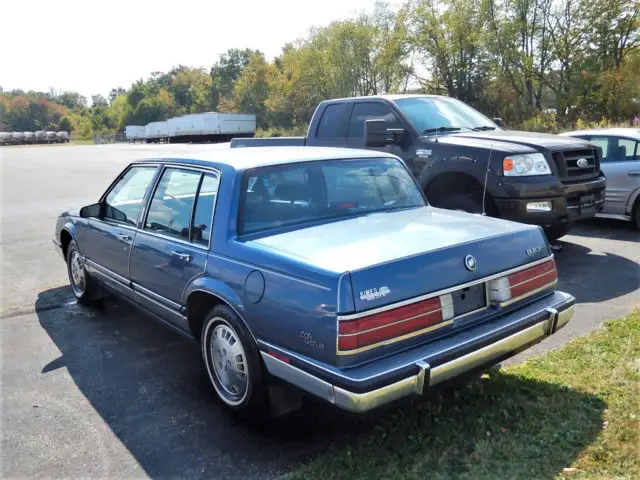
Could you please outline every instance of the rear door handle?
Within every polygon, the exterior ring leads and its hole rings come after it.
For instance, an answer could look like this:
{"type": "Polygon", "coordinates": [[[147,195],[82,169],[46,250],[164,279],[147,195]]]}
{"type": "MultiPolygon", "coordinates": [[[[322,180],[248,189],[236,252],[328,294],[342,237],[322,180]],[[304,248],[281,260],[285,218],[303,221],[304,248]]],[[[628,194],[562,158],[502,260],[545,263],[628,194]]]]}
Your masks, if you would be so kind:
{"type": "Polygon", "coordinates": [[[188,263],[191,259],[191,255],[190,254],[177,251],[173,251],[172,254],[176,256],[182,260],[188,263]]]}
{"type": "Polygon", "coordinates": [[[640,171],[629,171],[631,172],[626,173],[630,176],[640,176],[640,171]]]}

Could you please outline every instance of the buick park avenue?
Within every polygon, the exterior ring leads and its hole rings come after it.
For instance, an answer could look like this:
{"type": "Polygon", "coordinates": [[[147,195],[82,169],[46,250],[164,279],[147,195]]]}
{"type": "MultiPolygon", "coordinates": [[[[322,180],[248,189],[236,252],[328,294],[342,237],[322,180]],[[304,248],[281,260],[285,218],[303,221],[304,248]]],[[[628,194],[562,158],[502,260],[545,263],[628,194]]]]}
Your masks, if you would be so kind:
{"type": "Polygon", "coordinates": [[[221,401],[237,413],[261,412],[270,402],[269,386],[276,383],[296,392],[312,394],[342,409],[360,413],[407,396],[419,395],[446,381],[480,371],[546,338],[565,326],[573,315],[575,298],[556,289],[557,275],[553,254],[540,227],[480,215],[431,207],[403,160],[391,154],[366,150],[311,147],[276,147],[213,151],[170,158],[155,158],[132,162],[93,204],[58,216],[53,243],[66,262],[71,288],[79,303],[86,304],[111,292],[199,343],[206,374],[221,401]]]}

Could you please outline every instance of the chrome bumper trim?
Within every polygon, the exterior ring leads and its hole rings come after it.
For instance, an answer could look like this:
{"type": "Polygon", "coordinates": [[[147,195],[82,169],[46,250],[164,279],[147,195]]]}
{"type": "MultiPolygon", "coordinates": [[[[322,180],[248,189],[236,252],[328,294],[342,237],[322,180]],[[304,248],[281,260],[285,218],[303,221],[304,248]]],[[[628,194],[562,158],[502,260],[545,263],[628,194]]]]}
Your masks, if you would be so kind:
{"type": "Polygon", "coordinates": [[[415,362],[419,373],[389,385],[363,393],[355,393],[333,385],[262,351],[261,355],[267,370],[271,375],[280,378],[345,410],[358,413],[365,412],[410,395],[421,395],[424,389],[438,384],[483,365],[490,365],[492,361],[517,353],[522,349],[537,343],[566,325],[574,314],[575,306],[571,305],[561,310],[550,308],[543,309],[550,315],[547,319],[484,347],[433,368],[424,361],[415,362]]]}

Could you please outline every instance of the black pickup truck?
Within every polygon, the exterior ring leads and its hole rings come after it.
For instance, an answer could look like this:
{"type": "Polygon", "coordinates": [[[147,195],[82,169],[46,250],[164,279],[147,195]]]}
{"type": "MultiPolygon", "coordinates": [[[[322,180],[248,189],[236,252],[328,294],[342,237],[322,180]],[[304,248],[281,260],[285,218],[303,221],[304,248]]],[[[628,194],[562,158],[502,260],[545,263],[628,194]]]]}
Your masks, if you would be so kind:
{"type": "Polygon", "coordinates": [[[239,138],[231,140],[231,147],[298,146],[320,146],[375,149],[392,153],[403,159],[421,184],[429,202],[436,207],[468,211],[542,226],[551,242],[567,233],[575,220],[592,217],[604,207],[605,178],[600,169],[601,153],[595,145],[579,139],[553,135],[506,130],[498,119],[491,120],[466,104],[450,97],[427,95],[386,95],[328,100],[320,103],[315,111],[306,137],[252,138],[239,138]]]}

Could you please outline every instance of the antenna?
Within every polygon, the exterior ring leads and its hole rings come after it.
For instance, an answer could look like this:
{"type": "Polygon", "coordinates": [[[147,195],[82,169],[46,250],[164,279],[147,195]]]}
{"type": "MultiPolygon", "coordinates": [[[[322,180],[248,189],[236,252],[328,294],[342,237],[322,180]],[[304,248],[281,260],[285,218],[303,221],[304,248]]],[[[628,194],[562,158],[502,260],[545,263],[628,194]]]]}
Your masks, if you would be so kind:
{"type": "Polygon", "coordinates": [[[490,167],[491,158],[493,149],[493,143],[490,144],[489,158],[488,156],[487,166],[485,172],[485,176],[483,188],[482,203],[482,216],[486,216],[485,202],[487,186],[488,178],[488,174],[490,167]]]}

